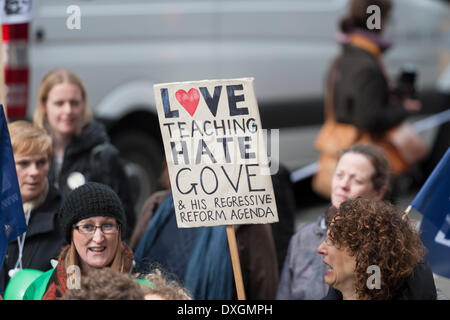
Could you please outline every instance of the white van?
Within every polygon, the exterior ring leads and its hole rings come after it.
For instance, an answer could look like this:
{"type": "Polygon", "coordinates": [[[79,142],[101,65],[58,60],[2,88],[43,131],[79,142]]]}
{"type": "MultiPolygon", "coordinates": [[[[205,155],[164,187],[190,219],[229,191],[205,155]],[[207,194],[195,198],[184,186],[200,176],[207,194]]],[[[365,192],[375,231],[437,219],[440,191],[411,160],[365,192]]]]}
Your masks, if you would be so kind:
{"type": "MultiPolygon", "coordinates": [[[[96,117],[106,123],[113,142],[120,150],[122,155],[129,163],[127,169],[140,183],[138,209],[149,193],[155,190],[162,156],[160,132],[154,102],[153,83],[177,81],[245,77],[255,77],[255,88],[264,127],[282,129],[302,125],[321,124],[323,117],[323,86],[325,73],[332,59],[339,51],[335,38],[338,21],[345,14],[348,0],[340,0],[160,0],[34,0],[36,5],[30,33],[30,88],[28,118],[32,116],[39,82],[49,70],[59,67],[67,68],[80,75],[88,90],[89,101],[96,117]],[[75,4],[80,10],[80,28],[69,28],[67,23],[72,14],[66,10],[75,4]]],[[[442,34],[441,24],[449,12],[448,4],[441,0],[396,0],[390,28],[385,35],[397,44],[386,57],[388,69],[395,73],[399,72],[401,65],[407,62],[416,64],[418,72],[418,89],[424,92],[433,92],[439,73],[437,56],[442,34]]]]}

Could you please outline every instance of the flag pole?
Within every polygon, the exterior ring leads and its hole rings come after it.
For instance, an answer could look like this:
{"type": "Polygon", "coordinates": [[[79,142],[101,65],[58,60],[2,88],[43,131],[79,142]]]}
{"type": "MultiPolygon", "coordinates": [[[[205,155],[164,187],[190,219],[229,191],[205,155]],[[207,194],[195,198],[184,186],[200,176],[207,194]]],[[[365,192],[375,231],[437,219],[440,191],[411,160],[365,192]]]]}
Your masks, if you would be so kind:
{"type": "Polygon", "coordinates": [[[8,121],[8,118],[6,104],[5,84],[4,73],[4,67],[3,46],[3,25],[0,21],[0,102],[2,105],[6,120],[8,121]]]}
{"type": "Polygon", "coordinates": [[[236,288],[238,300],[246,300],[244,288],[240,262],[238,253],[237,244],[234,227],[233,225],[226,225],[226,229],[231,258],[236,288]]]}
{"type": "Polygon", "coordinates": [[[407,217],[405,216],[408,216],[410,211],[411,211],[412,207],[413,206],[409,205],[402,216],[403,219],[407,217]]]}

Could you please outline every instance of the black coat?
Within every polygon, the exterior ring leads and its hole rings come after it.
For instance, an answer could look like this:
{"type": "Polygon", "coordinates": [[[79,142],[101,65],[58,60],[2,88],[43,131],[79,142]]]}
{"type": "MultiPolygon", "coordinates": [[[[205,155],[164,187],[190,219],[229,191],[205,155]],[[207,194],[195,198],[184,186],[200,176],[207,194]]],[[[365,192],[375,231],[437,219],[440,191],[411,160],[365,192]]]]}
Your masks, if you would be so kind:
{"type": "MultiPolygon", "coordinates": [[[[425,262],[420,262],[415,267],[412,274],[407,278],[402,286],[394,296],[392,300],[437,300],[437,293],[431,267],[425,262]]],[[[323,300],[342,300],[342,296],[341,292],[331,287],[330,288],[327,295],[323,300]]]]}
{"type": "Polygon", "coordinates": [[[135,223],[134,206],[129,186],[129,182],[117,149],[109,142],[109,138],[103,125],[93,120],[90,124],[83,129],[80,136],[74,136],[70,141],[65,150],[62,166],[58,176],[56,176],[55,167],[51,166],[49,174],[49,182],[61,190],[64,196],[68,194],[72,189],[68,183],[72,174],[79,171],[84,177],[86,182],[96,182],[108,185],[116,192],[121,200],[125,210],[127,220],[126,233],[125,239],[129,239],[135,223]]]}
{"type": "Polygon", "coordinates": [[[335,81],[333,96],[334,113],[337,121],[340,122],[354,125],[360,129],[370,132],[376,135],[381,134],[399,124],[407,117],[408,113],[401,103],[401,99],[390,91],[387,80],[384,73],[375,57],[370,53],[360,48],[350,45],[344,45],[342,54],[336,60],[331,70],[335,69],[338,72],[330,72],[330,76],[333,74],[335,81]]]}
{"type": "MultiPolygon", "coordinates": [[[[43,204],[31,212],[25,239],[22,260],[22,267],[46,271],[52,268],[50,261],[52,259],[57,259],[65,241],[61,232],[57,212],[61,205],[62,201],[62,197],[59,191],[50,185],[48,194],[43,204]]],[[[6,256],[0,274],[0,289],[3,293],[9,280],[8,271],[14,268],[19,254],[18,243],[16,239],[9,243],[6,256]]]]}

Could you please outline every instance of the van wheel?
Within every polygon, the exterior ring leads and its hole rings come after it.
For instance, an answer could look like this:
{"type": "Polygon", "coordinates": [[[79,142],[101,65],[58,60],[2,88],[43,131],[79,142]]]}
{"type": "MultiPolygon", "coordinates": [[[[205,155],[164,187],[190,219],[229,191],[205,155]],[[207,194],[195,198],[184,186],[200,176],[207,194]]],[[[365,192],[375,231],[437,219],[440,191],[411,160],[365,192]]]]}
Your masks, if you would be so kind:
{"type": "Polygon", "coordinates": [[[138,216],[146,199],[154,192],[160,188],[158,179],[161,173],[163,153],[160,146],[152,136],[140,131],[130,131],[117,134],[112,138],[112,142],[118,149],[125,164],[125,170],[129,178],[131,191],[135,205],[135,214],[138,216]]]}

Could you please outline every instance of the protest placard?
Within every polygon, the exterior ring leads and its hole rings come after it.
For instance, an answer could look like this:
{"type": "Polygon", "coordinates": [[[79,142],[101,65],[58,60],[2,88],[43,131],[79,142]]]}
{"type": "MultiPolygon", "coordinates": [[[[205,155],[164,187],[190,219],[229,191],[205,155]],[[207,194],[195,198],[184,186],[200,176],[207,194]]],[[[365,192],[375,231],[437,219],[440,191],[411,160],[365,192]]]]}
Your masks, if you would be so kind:
{"type": "Polygon", "coordinates": [[[177,225],[181,228],[226,225],[226,229],[238,299],[244,301],[245,295],[235,234],[233,225],[278,222],[278,216],[270,172],[270,166],[266,152],[265,139],[253,86],[253,77],[240,79],[212,80],[158,84],[154,86],[154,92],[174,202],[177,225]]]}
{"type": "Polygon", "coordinates": [[[240,78],[242,79],[212,80],[158,84],[154,86],[157,108],[174,201],[178,228],[224,225],[265,223],[278,222],[278,216],[261,122],[253,85],[253,78],[240,78]]]}

